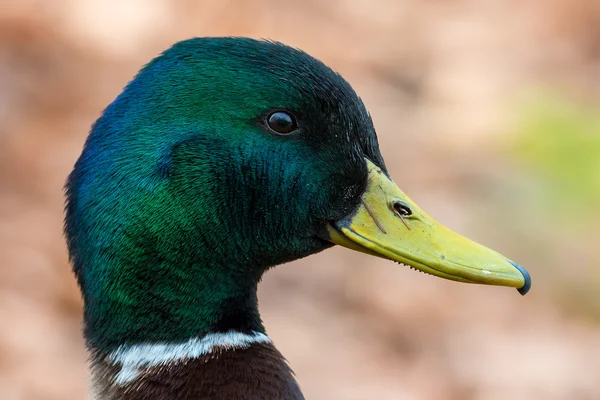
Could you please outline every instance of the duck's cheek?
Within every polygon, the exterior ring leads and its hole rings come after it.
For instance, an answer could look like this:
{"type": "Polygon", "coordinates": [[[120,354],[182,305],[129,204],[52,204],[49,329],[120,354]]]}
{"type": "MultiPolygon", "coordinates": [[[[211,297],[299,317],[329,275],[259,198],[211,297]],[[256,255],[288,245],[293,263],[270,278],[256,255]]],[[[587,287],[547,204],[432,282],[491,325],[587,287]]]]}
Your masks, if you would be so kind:
{"type": "Polygon", "coordinates": [[[306,227],[303,231],[303,236],[316,236],[318,232],[329,222],[338,220],[350,214],[360,206],[360,196],[349,195],[345,193],[345,188],[335,188],[332,190],[329,188],[321,188],[320,193],[307,197],[311,199],[306,205],[308,208],[303,212],[305,216],[303,223],[306,227]]]}
{"type": "Polygon", "coordinates": [[[336,220],[350,214],[358,208],[360,204],[362,193],[364,193],[366,187],[367,179],[359,174],[345,173],[347,174],[334,174],[321,189],[326,199],[322,207],[322,213],[321,218],[331,221],[336,220]]]}

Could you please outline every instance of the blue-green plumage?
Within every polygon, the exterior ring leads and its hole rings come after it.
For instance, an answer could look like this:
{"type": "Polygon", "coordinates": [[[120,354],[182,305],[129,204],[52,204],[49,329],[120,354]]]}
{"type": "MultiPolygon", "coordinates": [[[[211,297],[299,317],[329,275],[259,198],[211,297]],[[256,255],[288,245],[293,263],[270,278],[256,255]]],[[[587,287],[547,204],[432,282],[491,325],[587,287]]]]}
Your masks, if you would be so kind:
{"type": "Polygon", "coordinates": [[[179,340],[213,331],[263,329],[256,306],[256,285],[265,268],[308,255],[331,246],[315,236],[327,221],[337,220],[355,209],[366,184],[365,155],[383,166],[370,116],[353,90],[338,74],[304,53],[277,43],[238,38],[203,38],[180,42],[144,67],[95,124],[67,185],[68,198],[66,228],[73,264],[84,294],[86,339],[91,347],[109,350],[121,344],[149,340],[179,340]],[[288,110],[297,118],[299,130],[290,136],[275,135],[264,126],[265,115],[279,109],[288,110]]]}

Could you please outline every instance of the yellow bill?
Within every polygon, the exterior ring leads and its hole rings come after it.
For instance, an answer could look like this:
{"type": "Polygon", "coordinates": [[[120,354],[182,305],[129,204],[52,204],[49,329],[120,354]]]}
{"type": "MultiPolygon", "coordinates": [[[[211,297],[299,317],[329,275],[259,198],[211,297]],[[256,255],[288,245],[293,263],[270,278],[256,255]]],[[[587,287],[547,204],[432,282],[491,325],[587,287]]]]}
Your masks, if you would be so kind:
{"type": "Polygon", "coordinates": [[[463,282],[516,287],[523,296],[530,289],[531,281],[529,274],[524,268],[496,252],[466,238],[441,225],[419,208],[379,167],[367,160],[369,172],[367,189],[363,195],[361,204],[355,213],[339,221],[328,225],[328,240],[336,244],[369,254],[400,262],[426,273],[448,279],[463,282]]]}

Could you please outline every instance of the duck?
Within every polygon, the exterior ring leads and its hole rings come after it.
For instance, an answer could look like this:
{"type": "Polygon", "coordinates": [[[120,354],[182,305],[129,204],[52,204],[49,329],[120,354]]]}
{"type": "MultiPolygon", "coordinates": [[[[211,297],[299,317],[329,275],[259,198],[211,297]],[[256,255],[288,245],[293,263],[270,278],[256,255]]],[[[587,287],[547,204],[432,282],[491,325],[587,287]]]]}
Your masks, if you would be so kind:
{"type": "Polygon", "coordinates": [[[71,264],[83,298],[83,336],[90,355],[91,395],[96,400],[194,399],[263,400],[296,400],[305,398],[290,366],[268,335],[258,309],[257,286],[264,273],[272,267],[317,253],[337,245],[406,265],[425,273],[454,281],[512,287],[524,295],[531,286],[531,277],[523,267],[498,253],[449,230],[429,216],[394,183],[382,158],[373,121],[362,100],[341,75],[301,50],[274,41],[235,37],[210,37],[181,40],[145,65],[94,123],[65,186],[65,235],[71,264]]]}

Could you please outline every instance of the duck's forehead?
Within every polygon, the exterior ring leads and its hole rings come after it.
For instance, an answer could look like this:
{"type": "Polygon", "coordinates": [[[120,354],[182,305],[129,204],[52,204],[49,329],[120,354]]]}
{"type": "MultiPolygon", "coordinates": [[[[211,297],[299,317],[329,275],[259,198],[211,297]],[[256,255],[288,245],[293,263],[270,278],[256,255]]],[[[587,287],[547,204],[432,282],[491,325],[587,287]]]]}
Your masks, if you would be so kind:
{"type": "Polygon", "coordinates": [[[361,100],[348,82],[339,74],[323,63],[304,52],[279,43],[265,42],[258,42],[248,48],[233,47],[232,51],[241,67],[252,71],[244,77],[247,85],[253,86],[252,93],[261,98],[270,106],[296,109],[296,111],[309,113],[306,117],[317,118],[323,123],[351,126],[362,131],[372,130],[370,118],[361,100]]]}
{"type": "Polygon", "coordinates": [[[258,103],[267,102],[280,103],[282,107],[291,102],[316,102],[356,108],[355,112],[364,108],[351,86],[340,76],[320,61],[301,51],[279,43],[242,38],[199,38],[177,43],[161,57],[170,64],[178,67],[183,62],[194,72],[190,82],[214,88],[216,93],[227,94],[235,91],[258,103]]]}

